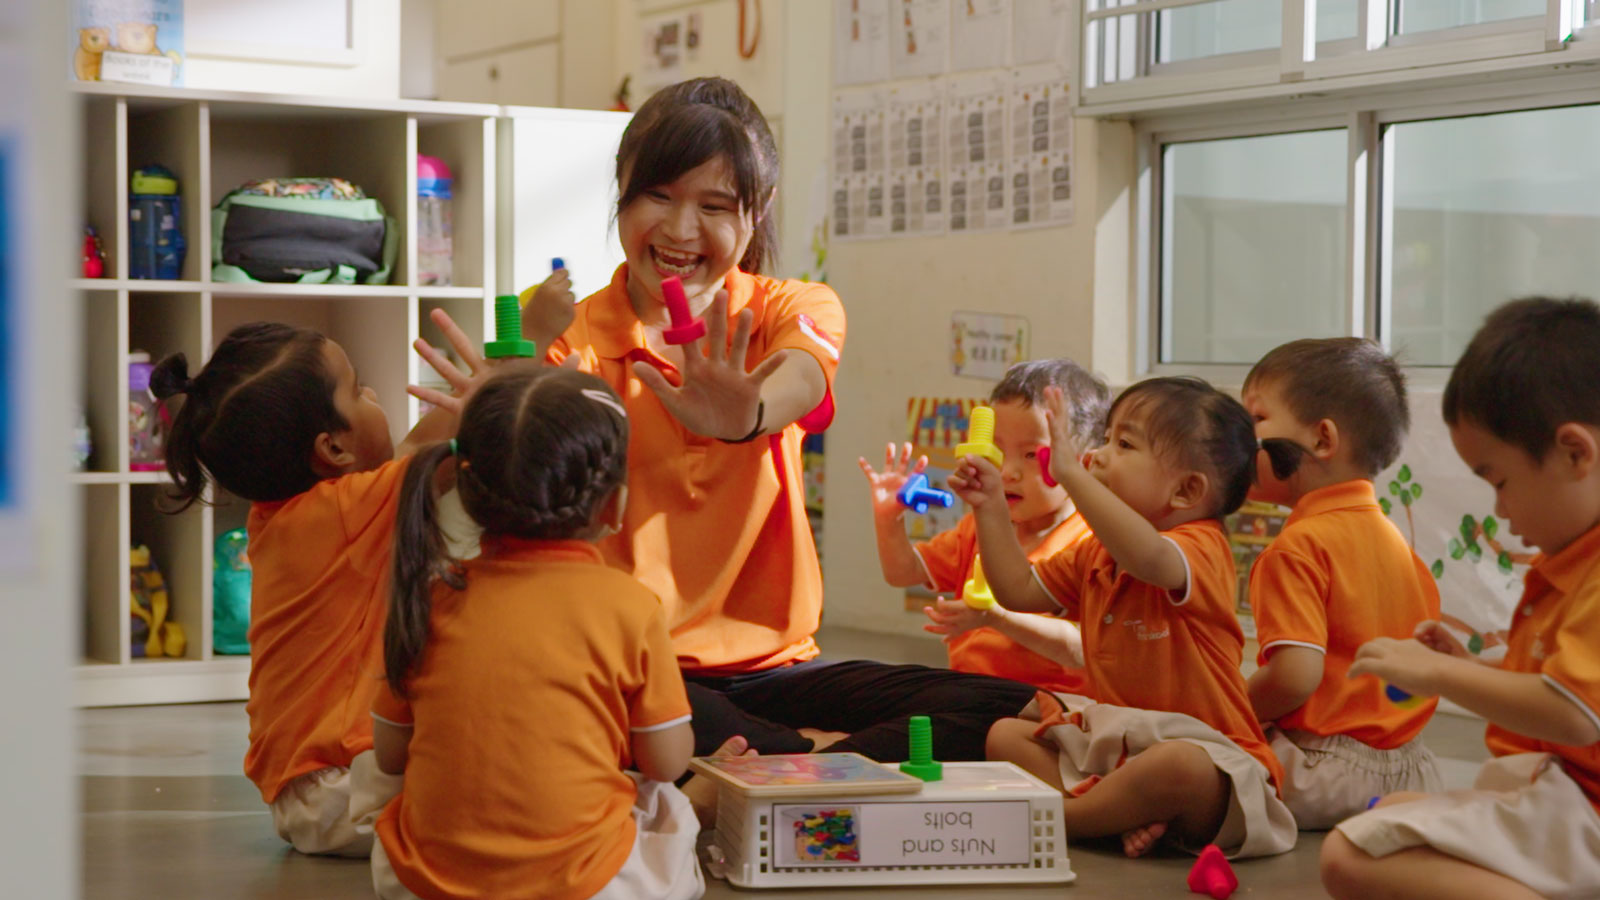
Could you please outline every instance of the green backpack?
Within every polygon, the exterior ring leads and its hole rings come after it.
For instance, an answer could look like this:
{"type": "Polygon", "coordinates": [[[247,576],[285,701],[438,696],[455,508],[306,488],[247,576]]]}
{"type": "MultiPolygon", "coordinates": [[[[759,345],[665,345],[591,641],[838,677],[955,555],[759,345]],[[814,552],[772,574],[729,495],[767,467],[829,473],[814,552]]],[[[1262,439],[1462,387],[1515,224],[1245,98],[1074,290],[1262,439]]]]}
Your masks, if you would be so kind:
{"type": "Polygon", "coordinates": [[[281,178],[248,182],[227,194],[212,212],[212,281],[326,284],[386,284],[397,254],[399,232],[379,201],[366,196],[359,188],[339,178],[281,178]]]}

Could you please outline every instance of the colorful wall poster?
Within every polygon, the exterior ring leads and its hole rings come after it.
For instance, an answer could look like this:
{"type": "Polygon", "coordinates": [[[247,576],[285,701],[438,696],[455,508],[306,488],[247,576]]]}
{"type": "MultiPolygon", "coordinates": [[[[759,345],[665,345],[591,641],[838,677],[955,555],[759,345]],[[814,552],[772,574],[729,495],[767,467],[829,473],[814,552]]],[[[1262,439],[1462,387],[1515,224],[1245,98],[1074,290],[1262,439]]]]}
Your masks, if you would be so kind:
{"type": "MultiPolygon", "coordinates": [[[[976,398],[948,398],[914,397],[907,401],[907,440],[912,444],[912,460],[926,455],[930,462],[925,470],[930,486],[943,489],[956,464],[954,448],[966,438],[971,410],[987,401],[976,398]]],[[[913,543],[925,541],[956,526],[965,512],[964,505],[958,501],[948,509],[931,504],[926,514],[920,514],[908,509],[905,520],[908,534],[913,543]]],[[[923,586],[906,588],[904,609],[918,613],[937,594],[923,586]]]]}
{"type": "Polygon", "coordinates": [[[183,0],[77,0],[69,53],[70,69],[76,81],[111,81],[158,86],[179,86],[183,84],[183,0]]]}
{"type": "Polygon", "coordinates": [[[958,311],[951,315],[950,360],[953,374],[999,381],[1011,365],[1029,357],[1030,324],[1025,317],[958,311]]]}

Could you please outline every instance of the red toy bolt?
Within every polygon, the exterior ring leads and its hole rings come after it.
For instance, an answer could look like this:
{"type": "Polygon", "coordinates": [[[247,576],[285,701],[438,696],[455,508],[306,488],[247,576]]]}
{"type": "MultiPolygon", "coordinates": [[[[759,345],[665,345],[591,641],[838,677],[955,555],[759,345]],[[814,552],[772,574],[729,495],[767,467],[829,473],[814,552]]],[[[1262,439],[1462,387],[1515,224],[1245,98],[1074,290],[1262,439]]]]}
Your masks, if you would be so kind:
{"type": "Polygon", "coordinates": [[[703,319],[691,316],[687,300],[680,281],[677,277],[670,277],[662,281],[662,294],[673,325],[662,332],[667,344],[678,345],[686,344],[705,336],[707,329],[703,319]]]}
{"type": "Polygon", "coordinates": [[[1052,488],[1059,485],[1050,471],[1051,449],[1049,445],[1043,445],[1038,448],[1036,455],[1040,467],[1042,479],[1045,485],[1052,488]]]}
{"type": "Polygon", "coordinates": [[[1220,849],[1214,844],[1205,847],[1189,873],[1187,880],[1188,887],[1191,892],[1204,894],[1216,900],[1224,900],[1238,888],[1238,880],[1220,849]]]}

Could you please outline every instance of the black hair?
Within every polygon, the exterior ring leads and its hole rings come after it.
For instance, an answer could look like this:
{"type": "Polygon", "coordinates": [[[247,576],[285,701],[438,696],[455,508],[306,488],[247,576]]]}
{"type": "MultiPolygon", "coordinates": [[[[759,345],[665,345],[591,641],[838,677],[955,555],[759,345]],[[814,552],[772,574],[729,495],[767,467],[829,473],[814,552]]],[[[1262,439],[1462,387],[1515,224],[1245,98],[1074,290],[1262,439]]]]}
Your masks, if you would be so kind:
{"type": "MultiPolygon", "coordinates": [[[[1270,384],[1280,391],[1291,412],[1301,423],[1311,426],[1325,418],[1333,420],[1351,443],[1353,458],[1370,477],[1390,466],[1399,455],[1410,424],[1405,378],[1396,360],[1376,341],[1355,337],[1296,340],[1273,349],[1254,366],[1245,380],[1245,387],[1270,384]]],[[[1269,455],[1273,455],[1275,473],[1281,472],[1278,460],[1282,453],[1269,446],[1269,455]]]]}
{"type": "Polygon", "coordinates": [[[1070,359],[1059,358],[1016,363],[1008,368],[989,396],[991,403],[1019,400],[1029,407],[1043,406],[1046,387],[1057,386],[1062,390],[1070,409],[1071,432],[1081,448],[1087,449],[1101,446],[1105,440],[1105,429],[1110,402],[1109,390],[1104,382],[1070,359]]]}
{"type": "Polygon", "coordinates": [[[1479,425],[1497,438],[1525,450],[1534,461],[1542,461],[1554,443],[1557,427],[1571,422],[1600,427],[1600,308],[1589,299],[1532,297],[1510,301],[1489,314],[1454,367],[1442,398],[1443,419],[1452,427],[1464,419],[1479,425]]]}
{"type": "Polygon", "coordinates": [[[308,490],[321,479],[312,467],[314,445],[319,433],[338,433],[351,427],[333,403],[337,385],[325,357],[326,338],[315,331],[277,323],[252,323],[236,327],[217,347],[200,372],[191,381],[185,354],[168,355],[151,371],[151,391],[161,403],[181,394],[185,397],[166,438],[165,463],[174,485],[169,495],[180,511],[203,499],[209,479],[238,497],[254,502],[282,501],[308,490]]]}
{"type": "Polygon", "coordinates": [[[775,261],[777,246],[772,199],[780,174],[776,144],[767,122],[757,106],[733,80],[709,76],[677,83],[655,93],[639,108],[622,135],[615,165],[619,189],[618,214],[645,192],[670,183],[717,156],[725,157],[732,172],[741,209],[751,214],[755,231],[738,267],[747,273],[761,273],[775,261]]]}
{"type": "Polygon", "coordinates": [[[1223,517],[1236,511],[1243,503],[1254,480],[1257,443],[1252,418],[1241,403],[1198,377],[1158,377],[1139,382],[1123,391],[1112,405],[1108,416],[1114,418],[1118,408],[1137,406],[1146,410],[1145,432],[1154,452],[1209,475],[1215,487],[1216,505],[1206,517],[1223,517]]]}
{"type": "Polygon", "coordinates": [[[606,384],[595,376],[568,369],[526,363],[509,365],[483,384],[463,409],[454,451],[449,442],[434,443],[415,454],[403,479],[397,512],[389,613],[384,632],[385,679],[396,693],[405,697],[407,679],[415,672],[427,641],[435,581],[459,591],[466,586],[460,563],[448,554],[434,495],[435,471],[453,457],[457,488],[463,508],[488,536],[507,536],[540,541],[590,537],[604,503],[626,480],[629,425],[620,400],[606,384]]]}

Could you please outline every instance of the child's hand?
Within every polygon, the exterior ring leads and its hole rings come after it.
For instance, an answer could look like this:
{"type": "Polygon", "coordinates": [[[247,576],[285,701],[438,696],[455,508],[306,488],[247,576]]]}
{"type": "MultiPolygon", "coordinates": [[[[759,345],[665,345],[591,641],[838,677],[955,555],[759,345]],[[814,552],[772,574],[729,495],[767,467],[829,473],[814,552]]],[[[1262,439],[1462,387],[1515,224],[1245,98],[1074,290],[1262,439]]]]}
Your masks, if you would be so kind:
{"type": "Polygon", "coordinates": [[[972,608],[960,600],[940,598],[933,606],[927,606],[922,609],[932,623],[923,625],[924,631],[945,636],[945,640],[989,624],[989,611],[972,608]]]}
{"type": "Polygon", "coordinates": [[[885,467],[882,472],[875,471],[864,457],[858,457],[859,466],[869,482],[874,516],[880,521],[897,518],[905,511],[899,501],[897,494],[910,477],[924,471],[928,463],[927,456],[920,456],[914,465],[909,464],[913,446],[909,443],[903,444],[898,456],[894,443],[889,443],[886,448],[885,467]]]}
{"type": "Polygon", "coordinates": [[[524,302],[521,314],[522,337],[535,343],[539,353],[544,353],[550,343],[564,333],[574,320],[576,299],[568,270],[564,268],[555,271],[540,284],[523,292],[520,297],[524,302]]]}
{"type": "Polygon", "coordinates": [[[1412,636],[1427,647],[1437,652],[1470,660],[1477,660],[1441,621],[1428,620],[1418,624],[1412,636]]]}
{"type": "Polygon", "coordinates": [[[988,507],[1005,509],[1004,488],[999,470],[988,459],[969,455],[959,461],[955,472],[946,479],[947,486],[976,512],[988,507]]]}
{"type": "Polygon", "coordinates": [[[1081,457],[1087,448],[1081,447],[1072,430],[1072,424],[1064,393],[1059,386],[1052,385],[1045,388],[1044,401],[1047,423],[1051,437],[1051,476],[1057,483],[1064,483],[1068,472],[1072,466],[1082,466],[1081,457]]]}
{"type": "Polygon", "coordinates": [[[466,403],[492,372],[492,367],[487,364],[476,346],[442,308],[435,308],[430,316],[469,371],[465,374],[439,351],[420,338],[413,345],[421,357],[452,386],[453,392],[448,395],[433,389],[412,385],[407,386],[407,392],[425,402],[459,416],[466,403]]]}
{"type": "Polygon", "coordinates": [[[1416,639],[1399,640],[1380,636],[1360,646],[1346,677],[1355,678],[1365,675],[1373,675],[1411,694],[1429,696],[1437,694],[1438,673],[1441,660],[1438,652],[1416,639]]]}

